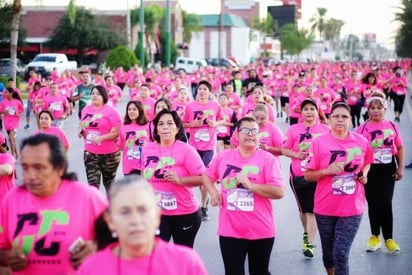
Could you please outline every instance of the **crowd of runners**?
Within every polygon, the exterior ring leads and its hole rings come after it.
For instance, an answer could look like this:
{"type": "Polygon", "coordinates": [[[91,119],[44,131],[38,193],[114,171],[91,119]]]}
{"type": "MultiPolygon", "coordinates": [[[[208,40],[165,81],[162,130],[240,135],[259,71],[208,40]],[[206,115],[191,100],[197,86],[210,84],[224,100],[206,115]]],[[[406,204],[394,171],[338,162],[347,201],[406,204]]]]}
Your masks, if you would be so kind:
{"type": "Polygon", "coordinates": [[[143,71],[137,65],[126,71],[119,67],[111,71],[92,74],[88,69],[58,75],[55,71],[44,77],[31,70],[27,85],[27,106],[23,104],[22,93],[11,78],[3,88],[0,110],[4,135],[0,134],[0,265],[22,274],[72,274],[75,270],[79,274],[208,274],[204,264],[193,248],[201,223],[209,219],[208,207],[219,206],[218,231],[220,248],[226,274],[245,274],[245,260],[248,256],[249,274],[269,274],[269,262],[276,234],[274,212],[271,200],[283,198],[287,182],[295,196],[302,228],[302,252],[304,257],[311,258],[315,256],[315,238],[319,232],[324,266],[328,274],[349,274],[348,256],[367,203],[371,237],[366,241],[366,251],[375,252],[384,244],[389,253],[398,254],[401,247],[394,241],[392,203],[395,182],[402,179],[405,166],[405,151],[399,126],[409,86],[407,76],[410,66],[410,59],[380,62],[281,63],[270,65],[259,62],[240,68],[205,67],[189,75],[182,70],[174,72],[167,68],[143,71]],[[79,121],[78,136],[84,140],[83,160],[88,184],[78,183],[76,175],[67,171],[67,153],[70,149],[70,142],[64,130],[65,121],[73,119],[79,121]],[[37,130],[19,146],[15,139],[16,131],[22,128],[28,130],[34,117],[37,130]],[[289,179],[282,179],[279,157],[289,157],[291,161],[289,179]],[[16,161],[21,163],[23,185],[15,187],[16,161]],[[284,134],[277,124],[281,119],[291,125],[284,134]],[[394,112],[394,121],[387,120],[385,112],[394,112]],[[107,197],[97,191],[102,183],[107,192],[107,197]],[[125,110],[119,108],[121,99],[127,101],[125,110]],[[26,125],[20,125],[20,116],[26,116],[26,125]],[[201,196],[199,202],[194,189],[199,187],[201,196]],[[120,172],[124,179],[114,181],[120,172]]]}

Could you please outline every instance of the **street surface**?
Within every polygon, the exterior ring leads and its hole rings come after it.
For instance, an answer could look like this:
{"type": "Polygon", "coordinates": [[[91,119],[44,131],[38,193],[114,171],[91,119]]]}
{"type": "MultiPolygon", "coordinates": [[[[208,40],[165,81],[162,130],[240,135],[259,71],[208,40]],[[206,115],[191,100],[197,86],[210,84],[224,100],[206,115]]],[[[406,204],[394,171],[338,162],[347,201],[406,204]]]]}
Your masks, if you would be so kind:
{"type": "MultiPolygon", "coordinates": [[[[403,180],[397,183],[393,200],[394,224],[394,240],[401,246],[401,252],[397,255],[390,255],[385,248],[373,253],[365,251],[365,246],[370,234],[367,212],[364,214],[360,228],[352,247],[350,257],[350,266],[351,274],[356,275],[372,274],[376,275],[397,274],[412,274],[412,215],[409,208],[412,204],[412,169],[406,169],[403,180]]],[[[292,274],[296,275],[305,274],[325,274],[322,262],[320,242],[319,237],[315,242],[317,248],[313,259],[306,259],[301,252],[302,230],[298,216],[298,211],[295,200],[288,183],[289,159],[285,157],[281,157],[282,174],[286,188],[286,195],[283,199],[273,202],[275,213],[277,235],[271,256],[270,269],[271,274],[292,274]]],[[[224,274],[224,268],[221,258],[218,240],[216,233],[218,212],[216,208],[209,208],[210,220],[202,224],[195,243],[195,248],[199,253],[204,261],[210,275],[217,275],[224,274]]],[[[64,129],[71,142],[71,148],[68,154],[69,162],[69,171],[76,171],[80,180],[86,181],[86,177],[83,162],[83,140],[78,138],[78,121],[77,109],[65,124],[64,129]]],[[[412,158],[412,121],[411,100],[408,95],[405,104],[405,111],[401,117],[400,127],[403,137],[406,153],[405,161],[407,165],[412,158]]],[[[25,119],[24,114],[21,119],[21,130],[18,131],[17,138],[18,146],[22,139],[35,131],[35,120],[32,116],[30,129],[24,131],[25,119]]],[[[123,118],[124,110],[129,96],[125,96],[119,105],[119,110],[123,118]]],[[[283,119],[279,118],[277,124],[285,134],[288,125],[283,119]]],[[[387,118],[393,119],[392,105],[387,109],[387,118]]],[[[118,177],[122,176],[121,170],[119,166],[118,177]]],[[[22,168],[18,165],[18,172],[22,168]]]]}

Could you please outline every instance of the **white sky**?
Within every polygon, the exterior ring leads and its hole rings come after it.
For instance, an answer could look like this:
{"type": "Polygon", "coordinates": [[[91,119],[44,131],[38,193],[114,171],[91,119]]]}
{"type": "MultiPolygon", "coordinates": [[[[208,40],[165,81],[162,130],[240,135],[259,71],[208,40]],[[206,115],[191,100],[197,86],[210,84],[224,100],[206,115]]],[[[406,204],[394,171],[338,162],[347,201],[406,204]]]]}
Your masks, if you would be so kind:
{"type": "MultiPolygon", "coordinates": [[[[327,15],[345,21],[345,24],[342,30],[342,34],[353,33],[360,36],[364,33],[376,33],[378,42],[382,43],[387,47],[393,48],[393,41],[398,25],[394,20],[394,14],[401,3],[401,0],[302,0],[302,17],[301,26],[309,28],[309,20],[316,12],[316,7],[323,7],[327,9],[327,15]]],[[[180,0],[183,9],[189,12],[202,14],[213,13],[218,13],[220,9],[220,0],[180,0]]],[[[126,9],[128,2],[130,7],[135,7],[140,4],[140,0],[118,0],[114,1],[106,0],[76,0],[78,5],[99,9],[109,9],[122,10],[126,9]]],[[[23,5],[39,5],[51,6],[59,5],[63,6],[68,4],[70,0],[22,0],[23,5]]],[[[261,2],[269,3],[275,3],[280,1],[270,0],[261,0],[261,2]]]]}

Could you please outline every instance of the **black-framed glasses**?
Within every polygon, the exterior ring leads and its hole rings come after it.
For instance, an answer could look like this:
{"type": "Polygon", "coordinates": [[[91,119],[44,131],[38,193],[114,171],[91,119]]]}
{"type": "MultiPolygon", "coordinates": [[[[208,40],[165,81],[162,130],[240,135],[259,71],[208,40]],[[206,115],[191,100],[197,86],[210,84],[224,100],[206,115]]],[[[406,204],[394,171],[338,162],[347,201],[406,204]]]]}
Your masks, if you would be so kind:
{"type": "Polygon", "coordinates": [[[243,127],[239,129],[239,132],[246,135],[257,135],[259,133],[259,129],[255,128],[251,128],[243,127]]]}

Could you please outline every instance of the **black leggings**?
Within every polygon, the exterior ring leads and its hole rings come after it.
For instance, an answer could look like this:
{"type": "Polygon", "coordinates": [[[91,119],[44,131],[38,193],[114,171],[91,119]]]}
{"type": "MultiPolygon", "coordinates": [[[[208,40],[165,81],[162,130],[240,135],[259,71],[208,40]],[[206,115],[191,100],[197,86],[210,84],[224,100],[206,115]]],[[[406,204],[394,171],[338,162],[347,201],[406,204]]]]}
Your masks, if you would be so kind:
{"type": "Polygon", "coordinates": [[[401,114],[403,112],[403,108],[405,99],[405,95],[397,95],[396,93],[392,93],[392,97],[394,102],[394,110],[395,112],[399,112],[401,114]]]}
{"type": "Polygon", "coordinates": [[[362,215],[352,216],[346,217],[328,216],[316,214],[316,219],[320,237],[322,246],[323,262],[325,269],[335,268],[335,275],[349,275],[349,255],[352,244],[359,227],[361,221],[362,215]]]}
{"type": "Polygon", "coordinates": [[[201,223],[201,216],[200,209],[195,212],[190,214],[178,215],[162,215],[161,219],[160,228],[160,233],[159,237],[165,241],[169,241],[173,236],[173,243],[178,244],[193,248],[196,235],[200,227],[201,223]]]}
{"type": "Polygon", "coordinates": [[[394,192],[395,180],[393,176],[396,170],[396,164],[393,159],[392,163],[386,164],[372,164],[368,176],[368,182],[365,186],[365,193],[368,204],[368,212],[371,231],[372,235],[379,236],[381,228],[385,240],[392,239],[393,229],[393,224],[392,201],[394,192]]]}
{"type": "Polygon", "coordinates": [[[245,259],[248,254],[249,275],[270,275],[269,268],[269,262],[272,249],[274,242],[274,238],[268,238],[252,240],[220,236],[219,239],[221,252],[225,268],[225,275],[245,275],[245,259]]]}
{"type": "Polygon", "coordinates": [[[352,121],[352,125],[354,128],[360,125],[361,107],[357,105],[350,105],[352,121]]]}

